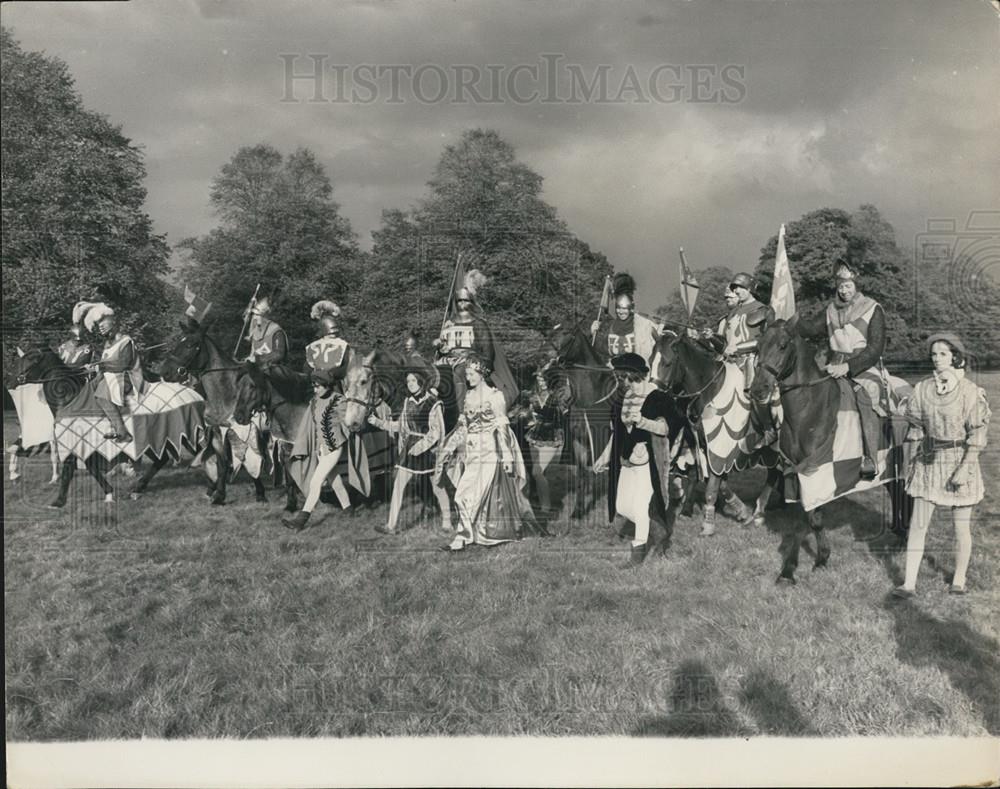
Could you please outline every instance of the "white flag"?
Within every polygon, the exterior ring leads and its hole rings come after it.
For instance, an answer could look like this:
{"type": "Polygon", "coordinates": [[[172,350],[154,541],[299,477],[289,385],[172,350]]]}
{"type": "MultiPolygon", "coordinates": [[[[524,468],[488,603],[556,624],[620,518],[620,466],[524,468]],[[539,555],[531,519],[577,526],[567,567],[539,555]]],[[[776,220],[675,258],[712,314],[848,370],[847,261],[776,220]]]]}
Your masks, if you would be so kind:
{"type": "Polygon", "coordinates": [[[795,304],[794,287],[790,272],[789,264],[785,244],[785,227],[782,223],[779,233],[771,293],[770,305],[774,312],[777,319],[789,320],[795,314],[795,304]]]}

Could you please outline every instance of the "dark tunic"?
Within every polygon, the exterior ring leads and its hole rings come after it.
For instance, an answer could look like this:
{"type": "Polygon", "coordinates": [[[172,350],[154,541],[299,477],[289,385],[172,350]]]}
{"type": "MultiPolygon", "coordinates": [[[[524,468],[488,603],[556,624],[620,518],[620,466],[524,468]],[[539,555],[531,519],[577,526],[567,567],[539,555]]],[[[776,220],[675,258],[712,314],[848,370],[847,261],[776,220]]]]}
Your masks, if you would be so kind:
{"type": "MultiPolygon", "coordinates": [[[[648,465],[653,491],[650,502],[649,514],[652,521],[657,521],[666,528],[666,509],[661,488],[660,476],[653,447],[652,440],[660,437],[651,435],[648,431],[633,425],[631,431],[622,420],[622,402],[620,398],[613,398],[611,419],[612,427],[612,447],[608,496],[609,502],[609,520],[613,520],[617,509],[616,502],[618,482],[623,460],[629,457],[637,444],[645,442],[649,459],[648,465]]],[[[656,389],[647,395],[640,409],[642,417],[652,420],[663,418],[668,420],[674,411],[671,399],[664,391],[656,389]]]]}
{"type": "Polygon", "coordinates": [[[441,402],[431,394],[426,394],[418,400],[409,395],[404,403],[401,417],[398,465],[416,473],[428,473],[434,470],[436,461],[436,452],[434,446],[416,455],[409,454],[409,449],[427,436],[431,429],[431,417],[433,409],[441,402]]]}

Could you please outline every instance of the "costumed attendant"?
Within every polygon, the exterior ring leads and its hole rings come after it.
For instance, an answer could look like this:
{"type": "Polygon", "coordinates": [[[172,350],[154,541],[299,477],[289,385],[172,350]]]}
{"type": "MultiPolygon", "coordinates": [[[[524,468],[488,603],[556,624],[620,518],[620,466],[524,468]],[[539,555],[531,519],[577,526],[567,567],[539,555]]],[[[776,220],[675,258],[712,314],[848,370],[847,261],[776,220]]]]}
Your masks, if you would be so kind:
{"type": "Polygon", "coordinates": [[[552,507],[549,487],[545,472],[552,462],[560,457],[565,441],[563,421],[568,410],[567,396],[569,392],[567,388],[557,391],[549,387],[544,366],[535,372],[535,384],[525,397],[529,421],[525,436],[532,462],[531,469],[543,515],[551,514],[552,507]]]}
{"type": "Polygon", "coordinates": [[[440,454],[441,461],[435,475],[447,472],[451,478],[458,477],[455,498],[461,520],[457,533],[446,550],[459,551],[471,544],[490,546],[518,539],[523,535],[525,525],[537,529],[530,505],[522,492],[526,477],[523,459],[506,414],[506,402],[503,394],[487,381],[491,370],[485,359],[474,354],[466,357],[465,370],[467,389],[463,409],[456,427],[449,436],[440,454]]]}
{"type": "Polygon", "coordinates": [[[133,439],[124,422],[125,397],[134,392],[138,396],[144,391],[144,380],[139,356],[131,337],[118,329],[117,319],[113,309],[105,303],[98,303],[85,312],[84,322],[88,331],[97,331],[107,341],[96,367],[99,375],[95,392],[95,398],[99,406],[110,422],[113,429],[103,437],[122,443],[130,443],[133,439]]]}
{"type": "Polygon", "coordinates": [[[452,534],[450,502],[447,492],[433,479],[438,451],[443,443],[445,436],[443,409],[440,399],[427,390],[433,376],[427,365],[419,365],[406,369],[404,377],[407,394],[398,420],[383,419],[373,414],[369,416],[369,423],[378,428],[398,435],[396,474],[386,526],[375,526],[376,531],[388,534],[395,534],[406,488],[412,478],[425,477],[431,479],[431,488],[442,513],[442,529],[452,534]]]}
{"type": "Polygon", "coordinates": [[[951,511],[956,540],[955,569],[950,591],[954,594],[966,594],[966,575],[972,549],[971,520],[973,507],[984,497],[984,485],[978,457],[987,444],[988,425],[991,413],[984,390],[966,378],[966,351],[960,339],[952,333],[941,333],[931,337],[928,341],[934,374],[917,384],[907,404],[906,416],[910,424],[907,440],[921,441],[907,477],[907,492],[914,500],[907,545],[904,584],[893,591],[894,595],[906,598],[913,597],[924,548],[926,533],[935,509],[938,505],[951,511]]]}
{"type": "MultiPolygon", "coordinates": [[[[612,358],[612,366],[625,389],[620,403],[612,403],[612,437],[594,465],[594,473],[602,473],[610,467],[618,472],[614,504],[616,518],[623,518],[636,524],[627,567],[633,567],[642,563],[647,555],[651,521],[656,521],[666,532],[666,537],[657,543],[665,549],[669,543],[670,529],[660,483],[660,472],[657,466],[653,441],[668,436],[668,427],[665,414],[669,412],[671,398],[648,380],[649,369],[642,357],[634,353],[627,353],[612,358]]],[[[669,459],[669,451],[662,454],[669,459]]]]}
{"type": "Polygon", "coordinates": [[[346,371],[350,346],[340,335],[339,320],[341,312],[339,306],[327,299],[313,305],[310,315],[319,325],[322,335],[306,347],[306,370],[313,387],[313,395],[308,409],[302,419],[290,455],[289,472],[296,483],[307,495],[302,511],[282,518],[283,526],[297,530],[304,529],[320,498],[324,483],[337,465],[349,436],[343,426],[342,381],[346,371]]]}

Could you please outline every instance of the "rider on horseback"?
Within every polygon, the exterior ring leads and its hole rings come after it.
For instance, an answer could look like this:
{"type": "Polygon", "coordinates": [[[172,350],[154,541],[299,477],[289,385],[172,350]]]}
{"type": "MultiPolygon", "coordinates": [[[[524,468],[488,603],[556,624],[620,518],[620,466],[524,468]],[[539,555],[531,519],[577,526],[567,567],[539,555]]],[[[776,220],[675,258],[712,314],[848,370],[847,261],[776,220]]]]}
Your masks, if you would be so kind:
{"type": "Polygon", "coordinates": [[[636,311],[634,295],[636,284],[632,276],[624,272],[619,272],[613,278],[614,313],[594,322],[591,327],[592,336],[596,334],[595,348],[609,360],[614,357],[627,353],[636,353],[646,361],[647,367],[651,365],[659,332],[657,322],[636,311]],[[602,336],[606,338],[603,343],[600,340],[602,336]]]}
{"type": "MultiPolygon", "coordinates": [[[[748,393],[754,379],[757,363],[757,346],[768,316],[768,308],[751,294],[753,280],[750,275],[741,272],[734,276],[725,294],[725,299],[729,312],[720,322],[715,332],[706,332],[714,347],[721,352],[725,359],[736,364],[744,375],[744,391],[748,393]]],[[[772,444],[777,439],[768,404],[758,404],[750,398],[750,421],[757,438],[749,443],[755,448],[772,444]]]]}
{"type": "Polygon", "coordinates": [[[877,474],[875,458],[878,450],[881,427],[879,411],[885,409],[887,400],[886,384],[881,368],[881,359],[886,345],[885,316],[882,306],[858,290],[854,271],[846,264],[841,263],[836,270],[836,295],[825,311],[811,320],[799,320],[799,333],[805,337],[828,337],[830,347],[821,351],[816,360],[820,368],[833,378],[849,377],[854,391],[860,418],[863,443],[863,455],[860,474],[862,479],[874,479],[877,474]]]}
{"type": "Polygon", "coordinates": [[[256,364],[266,376],[280,386],[286,386],[297,379],[297,374],[286,363],[288,355],[288,342],[286,333],[280,325],[269,317],[272,309],[268,295],[264,295],[252,300],[245,316],[250,318],[249,338],[251,343],[251,352],[246,361],[256,364]]]}
{"type": "Polygon", "coordinates": [[[341,308],[330,300],[321,300],[311,307],[310,317],[318,323],[320,336],[306,347],[306,371],[315,387],[340,388],[346,371],[349,344],[340,334],[341,308]]]}
{"type": "Polygon", "coordinates": [[[59,345],[57,352],[65,365],[73,367],[82,367],[92,362],[94,350],[91,344],[82,337],[84,317],[89,310],[96,305],[90,302],[80,301],[73,308],[72,317],[71,336],[59,345]]]}
{"type": "Polygon", "coordinates": [[[124,423],[122,410],[125,406],[125,397],[131,393],[141,394],[145,386],[140,359],[131,337],[118,329],[117,320],[113,309],[105,303],[97,303],[86,311],[83,319],[86,329],[92,332],[96,328],[101,336],[107,338],[100,360],[94,365],[100,374],[94,395],[99,406],[111,423],[112,430],[103,437],[126,444],[134,439],[124,423]]]}

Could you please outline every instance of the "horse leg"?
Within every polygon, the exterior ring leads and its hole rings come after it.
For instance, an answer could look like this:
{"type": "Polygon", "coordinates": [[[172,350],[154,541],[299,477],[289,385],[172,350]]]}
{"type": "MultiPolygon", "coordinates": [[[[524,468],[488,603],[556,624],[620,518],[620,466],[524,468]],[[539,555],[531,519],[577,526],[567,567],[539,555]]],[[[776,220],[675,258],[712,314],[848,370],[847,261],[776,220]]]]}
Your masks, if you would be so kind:
{"type": "Polygon", "coordinates": [[[781,481],[782,476],[779,470],[776,468],[768,468],[765,483],[761,492],[755,502],[754,509],[749,519],[740,525],[745,526],[753,525],[759,527],[765,526],[765,509],[772,494],[777,488],[781,481]]]}
{"type": "MultiPolygon", "coordinates": [[[[577,478],[574,485],[574,506],[570,516],[574,521],[582,518],[588,507],[586,492],[581,492],[580,487],[586,480],[585,475],[589,472],[588,463],[589,450],[582,440],[575,435],[572,440],[573,455],[575,460],[574,469],[577,478]]],[[[592,485],[590,507],[596,502],[596,485],[592,485]]]]}
{"type": "Polygon", "coordinates": [[[144,493],[149,483],[156,473],[164,467],[170,459],[168,453],[164,451],[162,457],[158,458],[153,455],[150,455],[152,462],[148,468],[144,470],[140,477],[137,480],[130,494],[130,498],[134,500],[138,499],[141,494],[144,493]]]}
{"type": "Polygon", "coordinates": [[[226,496],[226,487],[231,466],[229,455],[229,442],[223,437],[221,429],[213,442],[213,449],[216,455],[217,480],[210,504],[217,506],[225,505],[226,496]]]}
{"type": "Polygon", "coordinates": [[[723,505],[728,515],[741,524],[747,523],[751,519],[752,513],[743,501],[737,496],[728,483],[727,475],[723,475],[720,482],[720,488],[723,499],[723,505]]]}
{"type": "Polygon", "coordinates": [[[252,479],[255,492],[255,501],[259,503],[265,503],[268,501],[265,487],[262,480],[258,477],[252,479]]]}
{"type": "Polygon", "coordinates": [[[108,481],[106,477],[108,470],[113,467],[104,457],[95,452],[85,461],[85,465],[92,476],[101,488],[104,495],[104,499],[105,503],[113,503],[114,499],[114,490],[112,485],[108,481]]]}
{"type": "Polygon", "coordinates": [[[715,504],[722,481],[722,477],[710,472],[706,488],[702,527],[700,536],[712,536],[715,532],[715,504]]]}
{"type": "Polygon", "coordinates": [[[49,443],[51,471],[51,477],[48,484],[56,484],[59,480],[59,461],[57,444],[55,440],[51,440],[49,443]]]}
{"type": "Polygon", "coordinates": [[[681,515],[692,518],[694,510],[694,489],[697,482],[697,478],[695,474],[689,473],[683,483],[684,487],[683,500],[683,505],[681,511],[681,515]]]}
{"type": "Polygon", "coordinates": [[[810,527],[816,538],[816,548],[817,552],[814,564],[814,569],[820,569],[826,567],[830,556],[831,551],[823,526],[823,517],[821,508],[808,513],[808,518],[810,527]]]}
{"type": "Polygon", "coordinates": [[[891,531],[894,536],[904,544],[907,539],[910,519],[912,514],[913,498],[906,493],[905,485],[901,479],[891,480],[888,486],[888,491],[890,496],[892,513],[891,531]]]}
{"type": "Polygon", "coordinates": [[[76,471],[76,457],[71,455],[63,460],[59,477],[59,490],[57,496],[48,506],[51,508],[62,508],[66,503],[68,495],[68,490],[76,471]]]}
{"type": "Polygon", "coordinates": [[[783,559],[782,568],[776,583],[794,585],[796,582],[794,574],[798,564],[799,555],[804,529],[802,521],[797,519],[793,526],[791,531],[786,533],[783,537],[780,549],[783,559]]]}
{"type": "Polygon", "coordinates": [[[11,445],[7,448],[7,452],[10,454],[9,467],[9,481],[15,481],[20,478],[20,474],[18,470],[18,455],[19,447],[17,443],[11,445]]]}

